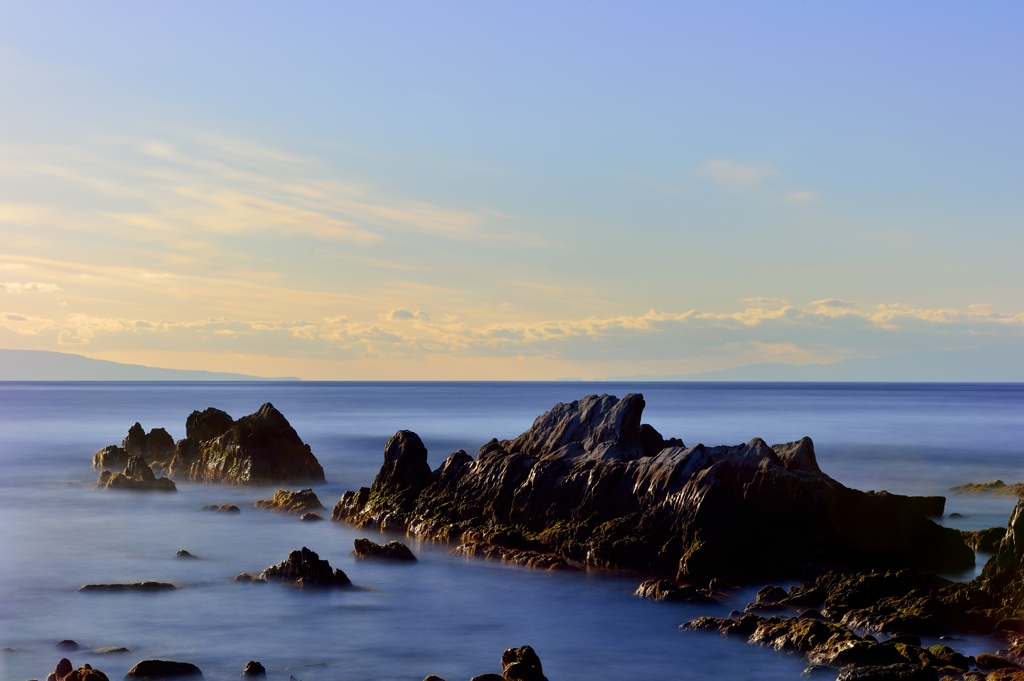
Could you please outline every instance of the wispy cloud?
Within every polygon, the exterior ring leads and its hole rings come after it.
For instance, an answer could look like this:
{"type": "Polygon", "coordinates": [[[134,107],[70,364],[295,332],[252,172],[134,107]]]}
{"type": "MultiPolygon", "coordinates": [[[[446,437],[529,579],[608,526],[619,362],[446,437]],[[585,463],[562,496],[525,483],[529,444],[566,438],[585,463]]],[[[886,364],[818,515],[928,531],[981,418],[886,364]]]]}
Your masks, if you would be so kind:
{"type": "Polygon", "coordinates": [[[819,195],[815,192],[807,190],[794,190],[783,195],[777,200],[781,203],[788,204],[805,204],[815,202],[819,200],[819,195]]]}
{"type": "Polygon", "coordinates": [[[62,289],[56,284],[51,283],[29,282],[22,283],[20,282],[0,282],[0,288],[9,293],[19,293],[32,292],[55,293],[62,289]]]}
{"type": "Polygon", "coordinates": [[[717,183],[731,189],[745,189],[759,186],[766,180],[780,174],[777,169],[767,164],[755,162],[743,162],[722,158],[713,158],[702,163],[699,167],[701,173],[717,183]]]}

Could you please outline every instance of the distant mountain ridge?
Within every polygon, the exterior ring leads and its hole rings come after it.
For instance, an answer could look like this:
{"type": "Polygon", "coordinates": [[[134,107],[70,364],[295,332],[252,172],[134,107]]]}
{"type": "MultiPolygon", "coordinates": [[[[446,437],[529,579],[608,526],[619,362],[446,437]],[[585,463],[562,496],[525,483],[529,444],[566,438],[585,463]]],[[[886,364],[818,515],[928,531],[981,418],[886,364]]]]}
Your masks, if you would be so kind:
{"type": "Polygon", "coordinates": [[[0,381],[262,381],[301,380],[297,378],[269,378],[236,373],[159,368],[94,359],[75,354],[47,351],[0,349],[0,381]]]}

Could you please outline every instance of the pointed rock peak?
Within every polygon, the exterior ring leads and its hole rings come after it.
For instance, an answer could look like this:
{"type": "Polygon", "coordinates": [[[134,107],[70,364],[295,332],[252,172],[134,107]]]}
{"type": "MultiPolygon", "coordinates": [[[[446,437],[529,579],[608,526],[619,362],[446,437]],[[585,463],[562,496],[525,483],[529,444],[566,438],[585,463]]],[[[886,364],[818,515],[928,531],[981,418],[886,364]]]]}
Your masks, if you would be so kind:
{"type": "Polygon", "coordinates": [[[234,424],[234,420],[225,411],[210,407],[201,412],[193,411],[186,420],[186,437],[193,441],[200,442],[211,440],[217,438],[229,429],[234,424]]]}
{"type": "Polygon", "coordinates": [[[417,493],[428,483],[431,471],[427,462],[428,452],[422,441],[415,432],[407,430],[399,430],[386,443],[384,453],[384,463],[374,482],[374,487],[383,490],[397,491],[402,490],[411,490],[417,493]]]}
{"type": "Polygon", "coordinates": [[[784,468],[789,471],[800,471],[822,473],[817,463],[812,439],[806,436],[795,442],[772,445],[772,449],[778,457],[784,468]]]}

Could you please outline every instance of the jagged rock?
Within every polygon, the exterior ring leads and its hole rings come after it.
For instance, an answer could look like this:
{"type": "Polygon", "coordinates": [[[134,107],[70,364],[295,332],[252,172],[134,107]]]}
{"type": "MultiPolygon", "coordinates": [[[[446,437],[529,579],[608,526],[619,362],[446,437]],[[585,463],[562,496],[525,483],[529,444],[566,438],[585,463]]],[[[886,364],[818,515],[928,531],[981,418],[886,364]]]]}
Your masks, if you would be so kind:
{"type": "Polygon", "coordinates": [[[478,675],[471,678],[470,681],[506,681],[505,677],[501,675],[494,673],[487,673],[478,675]]]}
{"type": "Polygon", "coordinates": [[[176,554],[176,558],[195,559],[199,558],[197,556],[187,551],[188,550],[180,549],[176,554]]]}
{"type": "Polygon", "coordinates": [[[710,604],[719,602],[709,594],[710,589],[702,590],[690,585],[680,585],[672,581],[666,580],[653,579],[642,582],[633,595],[657,601],[681,602],[695,604],[710,604]]]}
{"type": "Polygon", "coordinates": [[[975,663],[979,669],[990,671],[1001,669],[1020,669],[1019,665],[1004,657],[992,654],[983,653],[975,656],[975,663]]]}
{"type": "Polygon", "coordinates": [[[240,513],[240,509],[237,505],[231,504],[225,504],[215,508],[218,513],[225,513],[229,514],[236,513],[240,513]]]}
{"type": "Polygon", "coordinates": [[[997,527],[983,530],[973,531],[969,531],[961,530],[960,532],[966,544],[976,551],[987,553],[995,553],[998,549],[999,544],[1002,540],[1006,533],[1006,528],[997,527]]]}
{"type": "Polygon", "coordinates": [[[271,500],[259,500],[254,503],[254,507],[261,510],[300,514],[312,510],[324,508],[311,488],[294,491],[280,490],[275,493],[271,500]]]}
{"type": "Polygon", "coordinates": [[[98,451],[94,456],[92,464],[93,468],[108,470],[122,470],[128,461],[128,454],[120,447],[116,445],[109,445],[98,451]]]}
{"type": "Polygon", "coordinates": [[[872,666],[855,669],[845,670],[838,677],[836,681],[938,681],[938,673],[934,668],[921,667],[905,663],[899,663],[886,666],[872,666]]]}
{"type": "Polygon", "coordinates": [[[429,675],[422,680],[424,681],[445,681],[443,678],[433,674],[429,675]]]}
{"type": "Polygon", "coordinates": [[[950,492],[957,495],[990,494],[1021,497],[1024,496],[1024,483],[1005,484],[1001,479],[985,483],[967,483],[950,488],[950,492]]]}
{"type": "Polygon", "coordinates": [[[190,663],[161,660],[144,660],[132,667],[124,678],[128,681],[162,681],[166,679],[195,678],[203,678],[202,671],[195,665],[190,663]]]}
{"type": "Polygon", "coordinates": [[[148,463],[158,462],[165,464],[169,463],[172,457],[175,446],[174,440],[164,428],[154,428],[147,435],[140,423],[136,422],[129,430],[127,437],[123,440],[121,446],[128,456],[140,456],[148,463]]]}
{"type": "Polygon", "coordinates": [[[85,664],[75,671],[69,659],[63,658],[57,665],[54,671],[47,677],[47,681],[108,681],[108,677],[102,672],[92,668],[90,664],[85,664]]]}
{"type": "Polygon", "coordinates": [[[131,653],[130,649],[123,647],[117,647],[112,646],[108,647],[96,648],[93,652],[97,654],[122,654],[131,653]]]}
{"type": "Polygon", "coordinates": [[[265,667],[260,662],[251,660],[246,665],[241,675],[242,678],[265,678],[267,675],[265,667]]]}
{"type": "Polygon", "coordinates": [[[506,564],[545,570],[575,570],[576,568],[557,555],[550,553],[502,547],[488,542],[465,540],[450,552],[454,555],[482,558],[499,561],[506,564]]]}
{"type": "Polygon", "coordinates": [[[292,551],[286,560],[275,566],[267,567],[258,578],[267,581],[281,581],[299,586],[322,587],[340,587],[352,585],[350,580],[341,569],[332,569],[328,561],[319,559],[319,555],[303,546],[302,550],[292,551]]]}
{"type": "Polygon", "coordinates": [[[300,515],[300,521],[305,521],[309,522],[314,521],[320,521],[324,519],[320,514],[313,512],[308,512],[300,515]]]}
{"type": "Polygon", "coordinates": [[[416,434],[401,430],[385,445],[385,461],[372,486],[342,495],[331,517],[360,526],[399,531],[424,539],[460,542],[459,553],[507,558],[512,552],[554,556],[569,564],[653,571],[686,583],[720,576],[739,581],[792,576],[836,565],[956,570],[972,566],[975,556],[956,530],[940,527],[925,516],[942,512],[943,497],[914,497],[851,490],[820,472],[810,438],[770,447],[758,438],[734,447],[681,447],[641,427],[642,395],[621,398],[593,395],[569,404],[559,404],[538,418],[531,428],[513,440],[487,442],[475,460],[463,451],[454,453],[431,473],[425,448],[416,434]]]}
{"type": "Polygon", "coordinates": [[[174,584],[152,581],[145,581],[138,583],[91,584],[84,585],[77,590],[80,592],[100,592],[123,591],[134,591],[149,592],[170,591],[178,588],[174,584]]]}
{"type": "Polygon", "coordinates": [[[354,548],[352,555],[362,559],[380,559],[404,562],[415,562],[417,559],[410,549],[405,544],[393,540],[382,545],[365,538],[356,538],[354,542],[354,548]]]}
{"type": "Polygon", "coordinates": [[[130,455],[123,473],[113,473],[105,470],[101,472],[95,487],[100,488],[139,491],[176,491],[176,484],[168,478],[164,477],[157,478],[141,456],[137,455],[130,455]]]}
{"type": "Polygon", "coordinates": [[[503,678],[507,681],[548,681],[542,672],[542,664],[535,651],[529,645],[516,648],[506,649],[502,656],[503,678]]]}
{"type": "Polygon", "coordinates": [[[264,403],[257,412],[234,421],[224,412],[211,408],[201,412],[193,412],[186,424],[186,438],[178,442],[170,466],[171,475],[185,477],[194,482],[244,484],[263,484],[271,482],[325,482],[323,470],[316,458],[281,413],[269,403],[264,403]]]}

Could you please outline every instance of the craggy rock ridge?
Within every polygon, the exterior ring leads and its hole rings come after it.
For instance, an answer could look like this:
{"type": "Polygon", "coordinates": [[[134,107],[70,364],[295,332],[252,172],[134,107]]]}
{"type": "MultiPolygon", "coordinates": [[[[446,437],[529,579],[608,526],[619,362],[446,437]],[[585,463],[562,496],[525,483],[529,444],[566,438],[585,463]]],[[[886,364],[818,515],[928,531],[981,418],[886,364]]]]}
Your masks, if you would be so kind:
{"type": "Polygon", "coordinates": [[[354,548],[352,555],[361,559],[375,559],[402,562],[417,562],[416,557],[406,545],[400,542],[392,540],[382,545],[365,538],[356,538],[354,542],[354,548]]]}
{"type": "Polygon", "coordinates": [[[312,510],[324,508],[311,488],[294,491],[280,490],[269,500],[259,500],[254,503],[254,507],[261,510],[299,514],[312,510]]]}
{"type": "Polygon", "coordinates": [[[178,588],[174,584],[162,582],[150,581],[135,583],[90,584],[82,586],[77,590],[80,592],[111,592],[130,591],[149,592],[172,591],[178,588]]]}
{"type": "Polygon", "coordinates": [[[107,446],[93,457],[93,467],[109,469],[126,466],[134,455],[143,459],[143,463],[165,467],[171,477],[195,482],[239,484],[262,484],[278,482],[325,482],[324,471],[314,455],[285,418],[271,403],[264,403],[256,413],[234,420],[226,413],[214,408],[192,412],[186,422],[186,437],[176,443],[163,428],[152,429],[147,435],[139,423],[133,425],[121,446],[107,446]]]}
{"type": "Polygon", "coordinates": [[[94,487],[101,488],[140,491],[165,491],[172,492],[176,491],[176,484],[168,478],[163,476],[157,478],[150,467],[140,455],[130,455],[123,473],[112,473],[107,470],[102,470],[94,487]]]}
{"type": "Polygon", "coordinates": [[[234,581],[279,581],[297,586],[320,587],[342,587],[351,586],[351,581],[341,569],[332,569],[328,561],[319,559],[318,554],[305,547],[300,550],[292,551],[287,559],[279,564],[267,568],[255,577],[246,573],[236,576],[234,581]]]}
{"type": "Polygon", "coordinates": [[[468,553],[537,564],[577,564],[660,573],[689,584],[715,576],[742,581],[815,574],[828,567],[849,566],[884,568],[912,567],[934,571],[954,571],[972,566],[975,556],[956,530],[940,527],[925,516],[943,514],[943,497],[913,497],[853,490],[828,477],[819,469],[810,438],[772,447],[757,438],[742,446],[686,447],[677,439],[665,440],[653,427],[641,423],[643,396],[631,393],[623,398],[593,395],[541,414],[530,429],[513,440],[487,442],[475,460],[462,450],[451,455],[433,472],[427,464],[427,451],[417,434],[400,430],[385,445],[384,463],[371,487],[344,494],[333,511],[333,520],[407,533],[426,539],[460,542],[468,553]]]}

